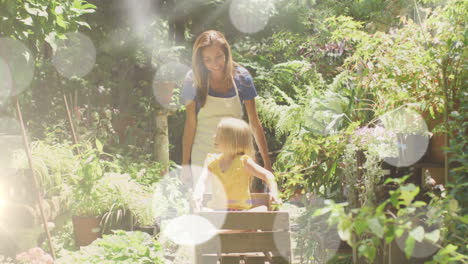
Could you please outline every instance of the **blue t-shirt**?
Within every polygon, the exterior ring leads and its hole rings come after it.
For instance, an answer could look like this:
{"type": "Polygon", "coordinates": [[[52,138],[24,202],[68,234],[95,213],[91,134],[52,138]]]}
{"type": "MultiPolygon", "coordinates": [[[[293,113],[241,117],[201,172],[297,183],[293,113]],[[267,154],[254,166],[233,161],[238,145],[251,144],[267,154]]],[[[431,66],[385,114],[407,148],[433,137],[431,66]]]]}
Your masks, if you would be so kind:
{"type": "MultiPolygon", "coordinates": [[[[234,80],[238,89],[239,96],[241,101],[250,100],[257,96],[257,92],[253,82],[253,79],[249,72],[244,68],[238,65],[235,69],[234,80]]],[[[195,100],[197,112],[198,112],[200,108],[200,104],[196,97],[197,97],[196,92],[197,87],[193,80],[193,72],[189,71],[186,76],[183,86],[181,96],[184,103],[188,101],[195,100]]],[[[233,86],[226,94],[219,93],[210,88],[209,87],[208,94],[211,96],[225,98],[235,97],[236,93],[233,86]]]]}

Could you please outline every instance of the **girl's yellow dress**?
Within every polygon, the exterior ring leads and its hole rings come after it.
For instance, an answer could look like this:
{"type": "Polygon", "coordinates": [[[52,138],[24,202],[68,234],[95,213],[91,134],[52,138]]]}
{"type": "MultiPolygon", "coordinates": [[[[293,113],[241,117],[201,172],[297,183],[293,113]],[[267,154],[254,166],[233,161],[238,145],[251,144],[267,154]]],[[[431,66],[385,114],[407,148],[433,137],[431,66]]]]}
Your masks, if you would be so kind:
{"type": "Polygon", "coordinates": [[[212,199],[208,202],[207,206],[213,209],[218,210],[230,209],[239,210],[246,210],[251,208],[252,206],[250,191],[251,176],[244,167],[244,161],[250,158],[248,155],[237,155],[232,162],[229,168],[223,172],[220,166],[221,154],[207,154],[208,164],[208,168],[213,177],[210,178],[212,189],[212,199]]]}

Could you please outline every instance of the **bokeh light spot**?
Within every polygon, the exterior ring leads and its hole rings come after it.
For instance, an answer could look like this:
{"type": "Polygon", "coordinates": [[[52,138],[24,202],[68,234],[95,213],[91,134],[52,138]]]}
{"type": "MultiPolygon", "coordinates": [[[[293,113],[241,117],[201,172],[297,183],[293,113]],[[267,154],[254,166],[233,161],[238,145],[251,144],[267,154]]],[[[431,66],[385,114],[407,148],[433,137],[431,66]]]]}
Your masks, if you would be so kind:
{"type": "Polygon", "coordinates": [[[184,64],[177,62],[170,62],[163,65],[157,71],[153,80],[153,90],[154,96],[157,102],[164,108],[170,110],[177,110],[182,107],[184,102],[181,101],[180,95],[182,84],[188,71],[190,70],[190,67],[184,64]]]}
{"type": "Polygon", "coordinates": [[[274,14],[275,10],[274,1],[268,0],[235,0],[231,2],[229,10],[229,15],[232,23],[239,31],[244,33],[251,34],[258,32],[264,29],[268,23],[270,17],[274,14]]]}
{"type": "Polygon", "coordinates": [[[393,142],[393,148],[396,148],[395,156],[391,157],[385,157],[384,160],[391,165],[398,167],[405,167],[413,165],[421,159],[426,152],[429,142],[429,134],[426,122],[424,120],[420,114],[413,110],[406,108],[400,108],[389,112],[380,117],[381,122],[386,130],[395,135],[393,142]]]}
{"type": "Polygon", "coordinates": [[[59,40],[57,42],[57,50],[52,58],[52,63],[60,74],[65,78],[82,77],[88,74],[94,67],[96,59],[96,50],[91,39],[82,33],[76,32],[66,34],[67,39],[59,40]]]}
{"type": "Polygon", "coordinates": [[[177,244],[182,245],[196,245],[204,242],[212,238],[217,232],[217,228],[212,225],[208,220],[200,216],[194,215],[183,215],[172,220],[164,227],[163,231],[163,235],[167,237],[172,241],[177,244]]]}
{"type": "Polygon", "coordinates": [[[13,96],[19,94],[29,86],[32,80],[34,75],[35,60],[30,50],[20,41],[9,38],[0,38],[0,104],[3,97],[13,96]]]}

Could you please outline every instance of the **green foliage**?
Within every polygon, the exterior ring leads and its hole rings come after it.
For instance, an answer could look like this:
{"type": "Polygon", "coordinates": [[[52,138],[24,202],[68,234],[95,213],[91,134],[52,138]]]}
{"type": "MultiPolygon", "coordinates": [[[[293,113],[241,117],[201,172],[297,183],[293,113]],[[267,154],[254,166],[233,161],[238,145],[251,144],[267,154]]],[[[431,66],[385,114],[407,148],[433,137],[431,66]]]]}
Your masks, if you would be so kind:
{"type": "Polygon", "coordinates": [[[70,183],[72,187],[73,193],[72,197],[71,210],[74,215],[89,216],[98,216],[102,214],[107,210],[109,205],[108,201],[112,201],[113,197],[108,195],[112,193],[112,189],[107,185],[98,184],[103,177],[106,169],[106,164],[104,160],[101,160],[101,155],[103,155],[103,145],[98,141],[96,141],[96,148],[88,147],[84,152],[80,154],[80,161],[78,169],[75,176],[74,174],[70,183]]]}
{"type": "Polygon", "coordinates": [[[76,252],[71,252],[56,260],[57,264],[64,263],[62,264],[75,263],[101,263],[105,264],[120,263],[131,263],[148,264],[153,263],[158,264],[162,264],[163,261],[160,255],[161,247],[150,235],[140,232],[135,232],[115,231],[113,235],[104,235],[102,239],[98,239],[88,246],[82,248],[76,252]]]}
{"type": "MultiPolygon", "coordinates": [[[[73,147],[67,143],[52,143],[50,144],[44,141],[35,141],[31,143],[32,161],[34,170],[40,181],[45,197],[51,197],[55,195],[61,195],[62,201],[66,201],[69,197],[69,189],[67,185],[70,181],[71,177],[76,173],[78,162],[78,160],[73,153],[73,147]]],[[[16,153],[13,166],[17,168],[29,168],[26,153],[21,151],[16,153]]]]}
{"type": "MultiPolygon", "coordinates": [[[[52,244],[54,248],[56,255],[59,258],[69,253],[69,251],[76,251],[75,238],[74,240],[73,225],[71,219],[68,219],[63,225],[56,229],[51,232],[51,236],[52,244]]],[[[45,251],[50,252],[49,247],[48,240],[43,241],[41,246],[45,251]]]]}
{"type": "MultiPolygon", "coordinates": [[[[453,221],[465,221],[459,214],[460,210],[451,198],[440,198],[434,197],[429,204],[414,199],[419,192],[419,188],[412,184],[402,185],[407,177],[400,179],[388,179],[386,183],[399,184],[398,188],[389,192],[390,197],[377,207],[364,205],[360,208],[347,210],[348,203],[337,204],[330,200],[326,202],[326,206],[315,211],[314,216],[328,215],[327,224],[338,227],[338,233],[342,239],[348,242],[353,248],[357,248],[360,256],[372,263],[377,257],[376,253],[382,244],[387,245],[396,239],[404,240],[404,251],[407,258],[411,256],[416,243],[424,242],[440,248],[445,242],[444,237],[451,236],[453,221]]],[[[438,252],[432,263],[443,263],[438,260],[467,260],[467,256],[455,251],[453,244],[448,244],[445,249],[438,252]]]]}
{"type": "Polygon", "coordinates": [[[90,27],[83,19],[83,15],[93,13],[96,7],[83,0],[65,1],[53,0],[55,1],[37,0],[15,0],[17,1],[2,0],[0,3],[0,17],[3,19],[0,27],[0,35],[12,37],[16,39],[28,41],[39,51],[42,47],[34,42],[37,40],[41,43],[47,42],[52,48],[56,46],[55,42],[57,38],[63,39],[65,32],[74,31],[83,26],[90,27]]]}
{"type": "Polygon", "coordinates": [[[145,186],[150,186],[157,182],[164,176],[163,174],[167,168],[166,166],[160,163],[152,161],[151,158],[140,156],[141,157],[136,159],[133,157],[123,157],[117,154],[117,158],[114,164],[119,168],[116,168],[116,172],[124,173],[129,174],[132,179],[138,183],[145,186]]]}
{"type": "Polygon", "coordinates": [[[104,213],[102,222],[106,228],[114,228],[122,224],[132,225],[136,223],[140,225],[152,225],[154,222],[152,208],[152,194],[149,187],[142,185],[135,181],[127,174],[107,173],[99,184],[107,185],[111,187],[115,195],[107,194],[114,197],[112,203],[108,208],[108,211],[104,213]]]}

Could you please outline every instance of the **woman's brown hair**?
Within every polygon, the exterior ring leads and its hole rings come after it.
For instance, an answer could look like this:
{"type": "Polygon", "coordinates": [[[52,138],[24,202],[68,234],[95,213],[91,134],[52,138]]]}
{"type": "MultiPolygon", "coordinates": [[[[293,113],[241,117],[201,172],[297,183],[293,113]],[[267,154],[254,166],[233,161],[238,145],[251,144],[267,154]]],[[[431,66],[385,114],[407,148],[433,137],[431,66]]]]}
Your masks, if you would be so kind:
{"type": "Polygon", "coordinates": [[[225,57],[224,75],[223,84],[226,86],[231,86],[234,73],[234,69],[235,63],[232,58],[231,48],[225,37],[220,31],[210,30],[200,34],[196,40],[193,47],[192,62],[193,78],[197,88],[197,99],[202,107],[205,105],[208,92],[208,76],[209,72],[207,68],[205,67],[202,56],[202,52],[204,48],[214,45],[218,45],[223,50],[225,57]]]}

